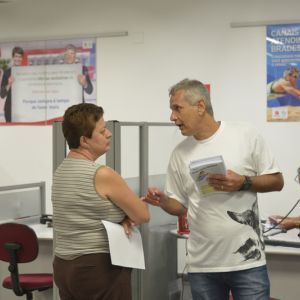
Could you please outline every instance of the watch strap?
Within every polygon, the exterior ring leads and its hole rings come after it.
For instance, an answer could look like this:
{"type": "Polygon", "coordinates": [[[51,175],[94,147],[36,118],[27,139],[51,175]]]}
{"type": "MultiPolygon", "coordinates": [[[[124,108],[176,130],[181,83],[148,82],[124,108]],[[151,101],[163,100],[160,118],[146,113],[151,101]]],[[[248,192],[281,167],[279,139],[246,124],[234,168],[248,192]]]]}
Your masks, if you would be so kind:
{"type": "Polygon", "coordinates": [[[252,185],[252,181],[250,177],[249,176],[245,176],[244,175],[245,179],[242,185],[239,190],[240,191],[246,191],[250,189],[252,185]]]}

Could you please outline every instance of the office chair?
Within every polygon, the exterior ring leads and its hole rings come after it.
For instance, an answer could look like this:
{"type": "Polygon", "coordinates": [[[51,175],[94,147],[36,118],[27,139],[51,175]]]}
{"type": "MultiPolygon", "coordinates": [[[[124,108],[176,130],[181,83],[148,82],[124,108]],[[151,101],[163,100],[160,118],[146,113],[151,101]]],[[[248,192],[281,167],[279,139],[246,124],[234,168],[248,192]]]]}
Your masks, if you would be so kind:
{"type": "Polygon", "coordinates": [[[26,295],[26,300],[33,300],[33,291],[43,291],[52,288],[53,284],[53,275],[44,273],[26,274],[19,274],[18,267],[19,263],[26,263],[34,261],[38,255],[38,241],[35,232],[27,225],[15,223],[7,223],[3,224],[0,224],[0,260],[10,263],[8,269],[11,275],[3,279],[2,285],[3,287],[14,291],[15,295],[20,296],[26,295]]]}

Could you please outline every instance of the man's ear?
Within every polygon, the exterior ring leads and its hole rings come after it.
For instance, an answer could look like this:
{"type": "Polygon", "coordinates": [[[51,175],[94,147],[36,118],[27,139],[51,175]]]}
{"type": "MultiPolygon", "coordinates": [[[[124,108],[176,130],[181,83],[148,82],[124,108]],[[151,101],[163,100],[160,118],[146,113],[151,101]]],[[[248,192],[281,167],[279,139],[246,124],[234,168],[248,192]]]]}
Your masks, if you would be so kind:
{"type": "Polygon", "coordinates": [[[200,99],[197,104],[198,112],[201,116],[206,110],[206,106],[205,103],[203,99],[200,99]]]}

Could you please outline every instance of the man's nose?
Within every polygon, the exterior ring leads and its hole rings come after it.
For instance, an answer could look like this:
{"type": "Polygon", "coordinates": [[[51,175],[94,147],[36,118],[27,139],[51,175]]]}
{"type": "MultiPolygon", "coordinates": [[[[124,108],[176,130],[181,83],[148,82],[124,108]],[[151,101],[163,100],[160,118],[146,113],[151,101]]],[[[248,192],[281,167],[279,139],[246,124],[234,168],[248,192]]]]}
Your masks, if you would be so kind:
{"type": "Polygon", "coordinates": [[[170,120],[172,121],[176,121],[177,117],[175,113],[173,111],[170,116],[170,120]]]}

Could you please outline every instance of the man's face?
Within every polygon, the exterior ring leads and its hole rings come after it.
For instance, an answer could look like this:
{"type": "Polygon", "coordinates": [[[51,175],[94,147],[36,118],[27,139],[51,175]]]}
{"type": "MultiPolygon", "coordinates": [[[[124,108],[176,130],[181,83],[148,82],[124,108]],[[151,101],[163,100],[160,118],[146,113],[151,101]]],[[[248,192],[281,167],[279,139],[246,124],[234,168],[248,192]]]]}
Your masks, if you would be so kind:
{"type": "Polygon", "coordinates": [[[23,56],[23,55],[17,53],[16,52],[12,58],[13,60],[13,65],[16,66],[20,66],[22,64],[23,56]]]}
{"type": "Polygon", "coordinates": [[[75,50],[71,49],[67,49],[64,54],[64,63],[68,64],[72,64],[75,63],[76,55],[76,54],[75,50]]]}
{"type": "Polygon", "coordinates": [[[185,90],[178,90],[170,99],[170,105],[171,113],[170,120],[175,123],[176,127],[177,125],[181,131],[182,135],[187,136],[195,136],[199,130],[199,123],[200,119],[199,110],[199,105],[192,105],[188,103],[185,99],[185,90]]]}

